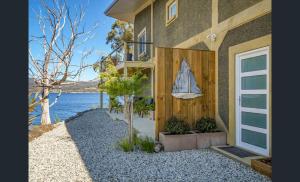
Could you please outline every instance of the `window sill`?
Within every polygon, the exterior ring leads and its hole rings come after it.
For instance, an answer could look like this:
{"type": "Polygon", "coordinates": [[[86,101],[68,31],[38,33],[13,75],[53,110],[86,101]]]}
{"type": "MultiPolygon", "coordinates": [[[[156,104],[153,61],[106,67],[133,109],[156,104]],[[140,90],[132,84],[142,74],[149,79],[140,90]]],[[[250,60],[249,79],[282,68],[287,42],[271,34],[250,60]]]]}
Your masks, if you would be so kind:
{"type": "Polygon", "coordinates": [[[177,16],[176,16],[171,19],[166,21],[166,26],[165,24],[166,27],[171,24],[171,23],[177,19],[177,16]]]}

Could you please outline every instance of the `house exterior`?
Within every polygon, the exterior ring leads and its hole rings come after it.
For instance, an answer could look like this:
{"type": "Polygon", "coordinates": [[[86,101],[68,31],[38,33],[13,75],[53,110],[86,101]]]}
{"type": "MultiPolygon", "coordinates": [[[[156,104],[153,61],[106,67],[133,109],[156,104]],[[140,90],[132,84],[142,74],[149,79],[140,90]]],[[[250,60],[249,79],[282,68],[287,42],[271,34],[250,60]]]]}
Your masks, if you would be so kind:
{"type": "Polygon", "coordinates": [[[126,61],[117,66],[126,76],[130,68],[143,67],[148,71],[151,87],[149,93],[154,96],[155,47],[183,48],[215,51],[215,103],[215,118],[219,127],[227,132],[227,143],[266,156],[271,156],[272,140],[271,96],[272,92],[271,82],[272,78],[271,39],[272,32],[271,27],[271,0],[165,0],[115,0],[106,11],[106,15],[124,21],[134,23],[134,41],[141,42],[149,42],[153,44],[133,44],[133,61],[126,61]],[[148,61],[138,61],[145,55],[149,57],[148,61]]]}

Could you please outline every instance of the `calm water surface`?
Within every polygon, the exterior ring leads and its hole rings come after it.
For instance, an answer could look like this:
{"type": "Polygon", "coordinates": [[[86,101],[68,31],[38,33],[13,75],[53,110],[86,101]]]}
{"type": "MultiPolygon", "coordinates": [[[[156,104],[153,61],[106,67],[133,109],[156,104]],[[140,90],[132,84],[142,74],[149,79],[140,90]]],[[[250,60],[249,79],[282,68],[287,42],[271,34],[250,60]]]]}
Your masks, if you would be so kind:
{"type": "MultiPolygon", "coordinates": [[[[51,121],[54,122],[54,121],[57,117],[61,119],[62,120],[64,120],[74,115],[78,112],[84,111],[92,108],[99,107],[100,100],[100,96],[99,93],[62,93],[57,102],[57,103],[50,108],[50,113],[51,121]]],[[[104,94],[103,97],[103,105],[104,107],[108,107],[108,95],[104,94]]],[[[55,93],[51,93],[49,97],[50,101],[50,104],[54,101],[57,94],[55,93]]],[[[34,112],[32,114],[36,115],[41,113],[41,108],[39,105],[34,112]]],[[[35,125],[40,124],[40,116],[32,123],[35,125]]]]}

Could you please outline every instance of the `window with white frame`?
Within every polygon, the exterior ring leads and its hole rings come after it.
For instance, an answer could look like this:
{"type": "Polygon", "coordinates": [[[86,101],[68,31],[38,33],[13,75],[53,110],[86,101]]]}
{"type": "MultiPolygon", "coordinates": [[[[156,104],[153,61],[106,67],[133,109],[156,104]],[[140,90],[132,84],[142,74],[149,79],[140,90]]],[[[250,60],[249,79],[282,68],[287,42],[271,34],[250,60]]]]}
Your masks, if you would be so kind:
{"type": "Polygon", "coordinates": [[[138,46],[138,56],[141,56],[145,54],[146,52],[146,43],[145,45],[146,39],[146,26],[138,35],[138,43],[139,41],[138,46]]]}
{"type": "Polygon", "coordinates": [[[166,4],[166,23],[167,25],[171,23],[171,22],[177,18],[178,14],[178,0],[169,0],[166,4]]]}

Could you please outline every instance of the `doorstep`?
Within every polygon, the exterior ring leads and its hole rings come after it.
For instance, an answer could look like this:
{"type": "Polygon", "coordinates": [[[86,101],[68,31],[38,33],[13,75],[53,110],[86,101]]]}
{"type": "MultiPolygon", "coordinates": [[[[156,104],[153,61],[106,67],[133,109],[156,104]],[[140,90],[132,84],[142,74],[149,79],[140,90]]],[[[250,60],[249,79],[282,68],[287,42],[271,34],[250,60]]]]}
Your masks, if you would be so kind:
{"type": "Polygon", "coordinates": [[[226,156],[243,164],[251,167],[251,160],[253,159],[257,159],[264,158],[266,157],[258,155],[246,157],[240,157],[238,156],[221,149],[218,147],[233,147],[229,145],[224,145],[226,146],[211,146],[211,150],[212,149],[226,156]]]}

